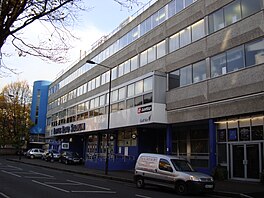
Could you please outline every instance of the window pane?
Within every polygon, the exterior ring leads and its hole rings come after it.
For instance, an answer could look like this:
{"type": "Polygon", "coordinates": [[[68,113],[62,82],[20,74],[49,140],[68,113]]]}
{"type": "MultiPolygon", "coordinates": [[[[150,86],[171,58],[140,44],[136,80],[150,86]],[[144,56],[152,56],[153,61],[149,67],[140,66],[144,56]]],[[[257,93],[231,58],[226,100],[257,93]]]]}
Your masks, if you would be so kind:
{"type": "Polygon", "coordinates": [[[102,76],[98,76],[96,79],[96,88],[100,86],[100,77],[102,76]]]}
{"type": "Polygon", "coordinates": [[[118,100],[121,100],[125,98],[125,87],[121,88],[120,87],[118,94],[119,92],[118,100]]]}
{"type": "Polygon", "coordinates": [[[111,112],[115,112],[118,111],[118,104],[116,103],[117,104],[112,104],[111,107],[111,112]]]}
{"type": "Polygon", "coordinates": [[[146,32],[150,31],[152,28],[152,17],[150,17],[144,21],[146,21],[146,32]]]}
{"type": "Polygon", "coordinates": [[[112,80],[113,80],[117,78],[117,67],[114,67],[112,70],[112,75],[111,73],[112,77],[111,75],[112,80]]]}
{"type": "Polygon", "coordinates": [[[102,106],[105,104],[105,95],[100,96],[100,100],[99,98],[100,102],[99,105],[102,106]]]}
{"type": "Polygon", "coordinates": [[[156,27],[159,23],[159,17],[158,12],[157,12],[153,14],[152,17],[152,28],[156,27]]]}
{"type": "Polygon", "coordinates": [[[124,63],[123,63],[119,65],[118,68],[118,77],[122,76],[123,74],[124,76],[124,63]]]}
{"type": "Polygon", "coordinates": [[[135,101],[135,104],[133,105],[137,106],[142,105],[142,96],[137,96],[139,97],[136,97],[134,101],[135,101]]]}
{"type": "Polygon", "coordinates": [[[169,52],[172,52],[178,49],[179,49],[179,33],[175,34],[169,38],[169,52]]]}
{"type": "Polygon", "coordinates": [[[135,93],[136,95],[142,93],[143,91],[143,80],[136,82],[135,85],[135,93]]]}
{"type": "Polygon", "coordinates": [[[140,54],[140,66],[145,66],[143,65],[147,64],[147,50],[143,52],[140,54]]]}
{"type": "Polygon", "coordinates": [[[204,19],[201,20],[196,23],[192,25],[192,41],[195,41],[205,36],[205,30],[204,19]]]}
{"type": "Polygon", "coordinates": [[[121,101],[123,102],[119,102],[118,105],[118,109],[120,110],[124,110],[125,108],[125,101],[121,101]]]}
{"type": "Polygon", "coordinates": [[[128,94],[127,92],[128,97],[134,96],[135,92],[134,94],[134,84],[130,84],[132,85],[128,85],[128,94]]]}
{"type": "Polygon", "coordinates": [[[224,27],[224,18],[223,9],[220,9],[219,11],[212,13],[214,14],[209,15],[209,33],[215,32],[216,31],[224,27]]]}
{"type": "Polygon", "coordinates": [[[90,109],[93,109],[94,107],[94,99],[90,100],[90,109]]]}
{"type": "Polygon", "coordinates": [[[145,94],[143,97],[143,104],[151,103],[152,101],[152,93],[148,93],[150,94],[145,94]]]}
{"type": "Polygon", "coordinates": [[[152,61],[156,60],[156,46],[154,46],[152,47],[147,50],[148,52],[148,63],[152,62],[152,61]]]}
{"type": "Polygon", "coordinates": [[[118,90],[114,90],[116,91],[112,91],[111,94],[112,94],[111,97],[111,101],[114,102],[118,100],[118,90]]]}
{"type": "Polygon", "coordinates": [[[189,44],[190,42],[191,44],[191,34],[190,30],[191,28],[189,27],[181,31],[180,32],[180,47],[182,47],[189,44]]]}
{"type": "Polygon", "coordinates": [[[227,52],[227,70],[228,72],[235,71],[244,67],[244,53],[243,46],[239,46],[239,47],[232,49],[228,51],[227,52]]]}
{"type": "Polygon", "coordinates": [[[262,40],[258,40],[245,45],[246,55],[246,66],[250,66],[259,64],[264,63],[264,39],[260,39],[262,40]]]}
{"type": "Polygon", "coordinates": [[[192,1],[194,0],[185,0],[185,7],[187,7],[194,2],[192,1]]]}
{"type": "Polygon", "coordinates": [[[126,107],[127,109],[130,108],[134,107],[134,98],[127,100],[126,103],[126,107]]]}
{"type": "Polygon", "coordinates": [[[144,21],[140,24],[140,36],[144,35],[146,32],[146,20],[144,21]]]}
{"type": "Polygon", "coordinates": [[[193,65],[193,83],[199,82],[205,80],[206,78],[206,64],[205,60],[194,64],[193,65]]]}
{"type": "Polygon", "coordinates": [[[180,85],[182,86],[187,85],[192,83],[192,70],[191,65],[180,69],[180,85]]]}
{"type": "Polygon", "coordinates": [[[172,72],[169,74],[169,89],[171,89],[176,88],[180,86],[180,72],[181,71],[177,70],[172,72]]]}
{"type": "Polygon", "coordinates": [[[94,106],[95,108],[99,107],[99,97],[98,97],[94,99],[94,106]]]}
{"type": "Polygon", "coordinates": [[[226,74],[227,70],[226,72],[226,54],[224,53],[222,54],[220,54],[211,58],[211,77],[214,77],[219,76],[225,74],[226,74]]]}
{"type": "Polygon", "coordinates": [[[176,5],[175,0],[172,0],[168,5],[168,18],[172,17],[176,12],[176,5]]]}
{"type": "Polygon", "coordinates": [[[229,25],[236,22],[241,19],[241,11],[240,2],[237,0],[235,1],[227,6],[227,7],[224,8],[225,21],[225,25],[229,25]]]}
{"type": "Polygon", "coordinates": [[[165,7],[164,7],[160,9],[159,12],[159,24],[160,24],[166,20],[166,16],[165,7]]]}
{"type": "Polygon", "coordinates": [[[130,71],[130,60],[129,60],[125,62],[124,65],[124,74],[131,72],[130,71]]]}
{"type": "Polygon", "coordinates": [[[261,10],[262,4],[262,0],[241,0],[242,14],[243,18],[248,16],[261,10]]]}
{"type": "Polygon", "coordinates": [[[151,77],[144,79],[144,92],[151,91],[152,89],[152,77],[151,77]]]}
{"type": "Polygon", "coordinates": [[[165,40],[157,44],[157,59],[164,56],[165,54],[166,56],[166,49],[165,51],[166,47],[165,44],[165,40]]]}
{"type": "Polygon", "coordinates": [[[184,6],[184,2],[183,1],[185,0],[176,0],[176,13],[181,12],[179,11],[183,10],[184,6]]]}
{"type": "Polygon", "coordinates": [[[136,56],[130,59],[132,60],[130,61],[131,65],[131,71],[132,71],[138,68],[138,56],[136,56]]]}

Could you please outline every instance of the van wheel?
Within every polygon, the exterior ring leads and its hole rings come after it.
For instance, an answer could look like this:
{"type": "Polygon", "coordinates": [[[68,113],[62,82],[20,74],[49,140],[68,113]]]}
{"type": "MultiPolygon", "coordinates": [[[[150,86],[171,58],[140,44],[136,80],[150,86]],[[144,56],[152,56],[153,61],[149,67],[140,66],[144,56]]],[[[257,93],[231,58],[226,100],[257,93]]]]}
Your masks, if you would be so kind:
{"type": "Polygon", "coordinates": [[[177,193],[177,194],[182,195],[188,194],[187,193],[187,186],[185,182],[181,181],[181,182],[176,183],[175,189],[177,193]]]}
{"type": "Polygon", "coordinates": [[[136,180],[136,184],[137,188],[144,188],[145,185],[144,180],[142,177],[137,177],[136,180]]]}

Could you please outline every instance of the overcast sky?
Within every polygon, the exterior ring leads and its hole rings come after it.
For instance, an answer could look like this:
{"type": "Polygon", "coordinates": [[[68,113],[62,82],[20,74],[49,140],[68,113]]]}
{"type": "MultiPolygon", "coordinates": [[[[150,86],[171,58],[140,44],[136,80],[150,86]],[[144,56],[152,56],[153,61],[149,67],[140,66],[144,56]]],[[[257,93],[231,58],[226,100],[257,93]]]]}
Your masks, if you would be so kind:
{"type": "MultiPolygon", "coordinates": [[[[0,90],[7,84],[21,80],[27,80],[32,89],[34,81],[43,80],[53,81],[56,77],[58,73],[72,65],[80,58],[80,52],[85,53],[83,52],[91,50],[91,45],[104,35],[108,35],[110,33],[122,22],[141,8],[145,4],[149,2],[149,0],[140,0],[143,4],[139,6],[133,5],[133,10],[128,10],[127,8],[123,8],[113,0],[84,0],[91,9],[79,16],[77,24],[74,27],[74,33],[79,39],[70,44],[74,47],[69,54],[70,62],[65,64],[48,63],[38,58],[30,56],[23,57],[19,57],[8,40],[2,49],[2,53],[8,53],[12,55],[8,57],[2,57],[5,65],[17,70],[18,75],[12,74],[8,77],[0,78],[0,90]]],[[[37,23],[36,22],[23,31],[23,37],[28,39],[29,38],[36,39],[41,36],[44,31],[43,26],[37,23]]]]}

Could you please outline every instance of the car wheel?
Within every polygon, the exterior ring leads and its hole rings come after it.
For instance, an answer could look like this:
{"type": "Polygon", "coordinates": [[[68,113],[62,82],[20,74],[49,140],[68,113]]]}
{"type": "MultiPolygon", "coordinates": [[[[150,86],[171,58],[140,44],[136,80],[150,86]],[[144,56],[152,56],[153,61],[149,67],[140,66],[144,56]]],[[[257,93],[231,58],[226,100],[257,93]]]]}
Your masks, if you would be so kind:
{"type": "Polygon", "coordinates": [[[30,158],[33,159],[34,159],[34,155],[30,155],[30,158]]]}
{"type": "Polygon", "coordinates": [[[177,193],[177,194],[181,195],[185,195],[187,192],[187,186],[185,182],[181,181],[181,182],[176,183],[175,189],[177,193]]]}
{"type": "Polygon", "coordinates": [[[144,180],[142,177],[137,177],[136,180],[136,184],[137,188],[144,188],[145,185],[144,180]]]}

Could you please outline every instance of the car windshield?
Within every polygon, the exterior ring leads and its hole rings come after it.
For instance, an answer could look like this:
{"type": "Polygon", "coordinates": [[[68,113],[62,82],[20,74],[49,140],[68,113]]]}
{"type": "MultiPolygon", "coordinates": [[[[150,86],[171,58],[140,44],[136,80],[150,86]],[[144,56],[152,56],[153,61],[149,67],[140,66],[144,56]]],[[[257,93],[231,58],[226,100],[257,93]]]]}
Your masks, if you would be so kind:
{"type": "Polygon", "coordinates": [[[185,160],[173,159],[171,159],[171,161],[173,165],[177,171],[189,172],[193,172],[195,171],[191,166],[189,162],[185,160]]]}
{"type": "Polygon", "coordinates": [[[69,152],[68,155],[72,157],[79,157],[78,153],[74,152],[69,152]]]}

